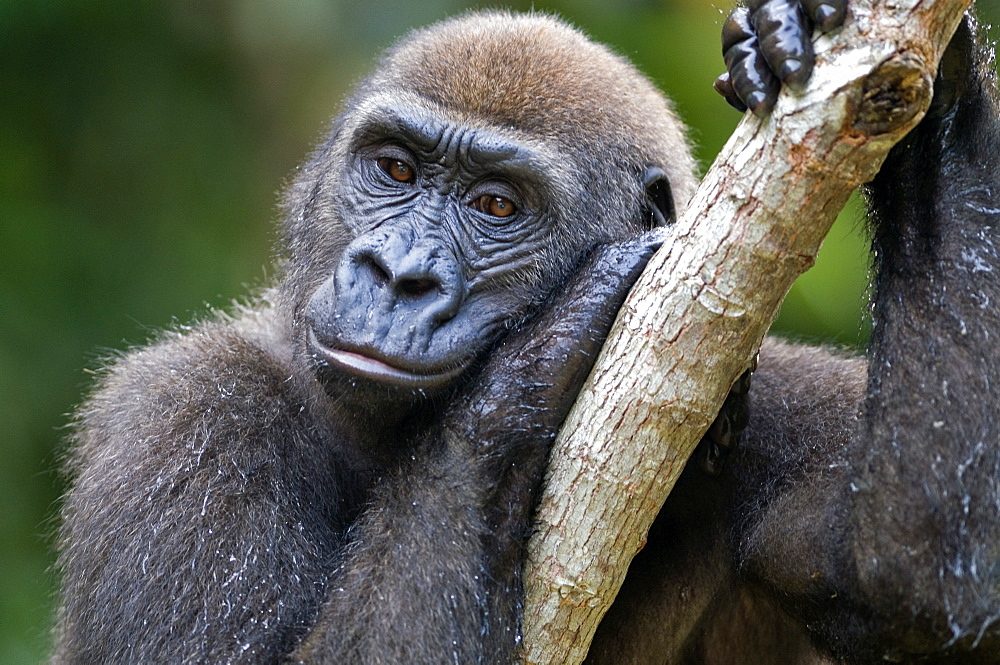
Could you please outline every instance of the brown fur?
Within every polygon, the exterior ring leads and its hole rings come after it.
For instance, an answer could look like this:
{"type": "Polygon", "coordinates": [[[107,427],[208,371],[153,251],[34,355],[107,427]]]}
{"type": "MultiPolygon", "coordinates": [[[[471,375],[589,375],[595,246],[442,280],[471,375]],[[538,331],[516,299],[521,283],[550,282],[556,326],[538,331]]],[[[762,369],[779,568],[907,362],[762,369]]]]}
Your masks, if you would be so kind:
{"type": "MultiPolygon", "coordinates": [[[[308,662],[511,662],[519,639],[521,551],[546,450],[626,286],[637,249],[621,241],[648,227],[650,202],[639,178],[648,165],[667,171],[678,208],[690,198],[696,180],[683,129],[665,98],[624,60],[551,17],[496,12],[464,16],[412,34],[387,54],[380,68],[364,82],[288,191],[284,265],[280,281],[247,309],[178,331],[112,361],[76,417],[58,560],[63,580],[55,663],[172,662],[275,662],[291,655],[308,662]],[[493,285],[494,305],[512,308],[504,343],[487,349],[470,379],[430,399],[347,380],[321,387],[305,338],[309,301],[358,235],[389,221],[352,220],[343,212],[352,199],[351,142],[357,123],[393,112],[427,114],[478,137],[504,137],[531,144],[558,191],[538,215],[549,225],[529,267],[493,285]]],[[[876,323],[868,364],[831,351],[769,342],[762,351],[745,439],[720,479],[687,468],[594,641],[591,663],[811,663],[826,659],[996,663],[1000,652],[1000,488],[1000,382],[999,247],[1000,129],[987,55],[969,39],[961,100],[927,121],[892,154],[870,191],[877,253],[876,323]]]]}
{"type": "Polygon", "coordinates": [[[588,168],[579,146],[603,146],[602,151],[609,159],[591,160],[615,173],[649,164],[661,165],[668,173],[679,210],[685,205],[696,188],[695,166],[685,139],[686,131],[667,98],[629,62],[554,17],[538,14],[471,14],[414,33],[386,54],[374,83],[413,92],[439,105],[446,114],[470,122],[510,127],[533,140],[560,146],[579,162],[567,167],[588,168]]]}

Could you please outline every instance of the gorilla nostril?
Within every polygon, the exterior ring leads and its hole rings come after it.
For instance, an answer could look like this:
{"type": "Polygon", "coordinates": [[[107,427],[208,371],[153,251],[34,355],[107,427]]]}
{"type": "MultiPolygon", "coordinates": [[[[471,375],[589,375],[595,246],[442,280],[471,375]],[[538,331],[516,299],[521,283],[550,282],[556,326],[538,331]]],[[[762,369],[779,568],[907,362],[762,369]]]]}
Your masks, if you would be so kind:
{"type": "Polygon", "coordinates": [[[386,270],[376,263],[372,263],[370,267],[375,283],[380,287],[383,287],[391,281],[391,275],[386,270]]]}
{"type": "Polygon", "coordinates": [[[434,260],[411,248],[390,246],[389,250],[367,247],[362,247],[351,256],[349,264],[344,266],[345,275],[343,284],[356,283],[362,288],[370,288],[388,298],[416,301],[438,296],[446,296],[456,288],[447,270],[444,275],[435,269],[434,260]]]}
{"type": "Polygon", "coordinates": [[[420,298],[439,288],[439,284],[436,280],[430,279],[402,279],[397,287],[398,291],[401,295],[414,298],[420,298]]]}
{"type": "Polygon", "coordinates": [[[391,274],[374,255],[368,254],[363,254],[355,258],[355,262],[360,270],[366,270],[375,284],[380,288],[384,287],[392,281],[391,274]]]}

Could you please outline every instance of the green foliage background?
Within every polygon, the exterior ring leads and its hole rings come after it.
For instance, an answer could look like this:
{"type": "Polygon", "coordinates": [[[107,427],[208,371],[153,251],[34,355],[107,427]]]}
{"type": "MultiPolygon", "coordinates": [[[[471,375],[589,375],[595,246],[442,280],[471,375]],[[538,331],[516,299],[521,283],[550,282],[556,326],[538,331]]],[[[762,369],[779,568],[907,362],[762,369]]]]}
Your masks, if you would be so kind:
{"type": "MultiPolygon", "coordinates": [[[[62,429],[102,355],[145,340],[152,330],[196,317],[209,306],[224,306],[267,278],[277,191],[320,135],[348,88],[372,66],[379,51],[404,32],[476,5],[456,0],[421,2],[290,0],[279,2],[235,0],[118,3],[96,0],[0,0],[0,455],[0,663],[38,663],[47,651],[53,599],[51,536],[61,481],[57,473],[62,429]]],[[[719,29],[730,0],[652,0],[553,2],[536,0],[508,3],[513,9],[557,12],[630,58],[676,100],[681,115],[691,126],[702,165],[708,165],[739,119],[710,89],[720,68],[719,29]]],[[[816,267],[797,284],[776,327],[797,336],[854,345],[863,342],[863,295],[867,266],[857,210],[852,210],[835,227],[816,267]]],[[[997,14],[994,1],[981,9],[987,19],[997,14]]]]}

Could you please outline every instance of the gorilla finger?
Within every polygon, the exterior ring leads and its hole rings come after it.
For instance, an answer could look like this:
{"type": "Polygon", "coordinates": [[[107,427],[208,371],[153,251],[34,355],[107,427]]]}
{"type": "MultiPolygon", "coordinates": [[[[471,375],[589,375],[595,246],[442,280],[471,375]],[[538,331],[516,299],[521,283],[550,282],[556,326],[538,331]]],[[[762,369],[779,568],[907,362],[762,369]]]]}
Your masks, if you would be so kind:
{"type": "Polygon", "coordinates": [[[756,32],[760,50],[773,71],[780,80],[794,89],[801,89],[807,82],[812,72],[814,61],[814,53],[811,41],[812,25],[797,0],[771,0],[762,5],[759,10],[752,14],[751,21],[756,32]]]}
{"type": "Polygon", "coordinates": [[[589,372],[622,304],[651,257],[670,235],[669,228],[658,227],[627,240],[599,245],[582,261],[566,287],[558,290],[539,316],[512,331],[495,350],[480,375],[479,383],[469,395],[470,400],[487,405],[496,395],[517,396],[512,402],[527,408],[545,410],[535,415],[536,421],[557,425],[565,415],[589,372]]]}
{"type": "Polygon", "coordinates": [[[741,396],[746,396],[749,392],[752,381],[752,376],[754,368],[749,368],[736,380],[730,392],[741,396]]]}
{"type": "Polygon", "coordinates": [[[723,412],[727,415],[735,437],[739,436],[748,425],[750,412],[749,405],[749,393],[752,374],[748,369],[734,384],[724,403],[723,412]]]}
{"type": "Polygon", "coordinates": [[[729,73],[725,72],[718,77],[713,85],[716,92],[723,96],[727,103],[742,113],[746,111],[747,107],[735,92],[729,73]]]}
{"type": "Polygon", "coordinates": [[[815,25],[823,32],[829,32],[841,26],[846,16],[847,0],[801,0],[803,6],[815,25]]]}
{"type": "Polygon", "coordinates": [[[720,475],[722,467],[722,455],[720,450],[712,441],[702,441],[697,450],[698,460],[699,466],[705,474],[712,476],[716,476],[720,475]]]}
{"type": "Polygon", "coordinates": [[[738,445],[741,436],[749,421],[749,403],[748,396],[751,370],[747,370],[733,385],[719,413],[707,431],[699,446],[698,454],[700,468],[710,475],[716,476],[720,474],[726,459],[738,445]]]}
{"type": "Polygon", "coordinates": [[[736,443],[736,436],[729,417],[724,408],[721,414],[713,422],[706,434],[709,439],[720,447],[728,450],[734,447],[736,443]]]}
{"type": "Polygon", "coordinates": [[[669,227],[655,227],[625,242],[631,245],[647,255],[647,260],[669,239],[673,232],[669,227]]]}
{"type": "MultiPolygon", "coordinates": [[[[755,39],[752,27],[750,23],[750,10],[745,7],[738,7],[731,12],[724,23],[722,33],[722,51],[724,56],[731,49],[739,43],[755,39]]],[[[729,72],[725,72],[717,78],[713,86],[716,91],[725,98],[728,103],[742,113],[747,110],[747,106],[736,92],[733,86],[729,72]]]]}
{"type": "MultiPolygon", "coordinates": [[[[620,307],[652,256],[671,234],[668,227],[658,227],[623,241],[598,245],[576,269],[576,275],[566,287],[557,293],[547,309],[532,324],[542,330],[553,329],[600,331],[600,340],[603,341],[620,307]]],[[[533,332],[525,337],[530,340],[539,337],[533,332]]]]}
{"type": "Polygon", "coordinates": [[[669,227],[657,227],[621,242],[605,244],[598,247],[594,259],[594,272],[599,274],[620,275],[631,286],[645,267],[652,256],[662,245],[671,234],[669,227]]]}
{"type": "Polygon", "coordinates": [[[780,82],[773,73],[761,53],[756,39],[749,39],[733,46],[723,55],[735,95],[756,115],[762,117],[768,114],[773,107],[780,90],[780,82]]]}
{"type": "Polygon", "coordinates": [[[750,21],[750,11],[746,8],[741,7],[733,10],[727,18],[723,26],[722,35],[722,50],[723,54],[738,43],[744,41],[755,38],[755,34],[750,21]]]}

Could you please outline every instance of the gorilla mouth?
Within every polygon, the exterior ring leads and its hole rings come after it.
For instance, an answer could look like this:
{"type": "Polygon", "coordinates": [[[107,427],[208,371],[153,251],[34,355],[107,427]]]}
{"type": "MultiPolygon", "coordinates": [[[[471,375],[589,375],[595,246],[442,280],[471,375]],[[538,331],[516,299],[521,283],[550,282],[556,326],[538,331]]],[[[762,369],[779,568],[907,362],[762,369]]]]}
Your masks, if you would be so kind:
{"type": "Polygon", "coordinates": [[[438,387],[451,382],[464,372],[469,363],[461,363],[454,367],[442,372],[415,372],[391,365],[384,361],[356,351],[349,351],[328,346],[317,339],[315,331],[310,328],[308,343],[313,357],[322,367],[335,368],[352,375],[362,377],[385,384],[414,389],[438,387]]]}

